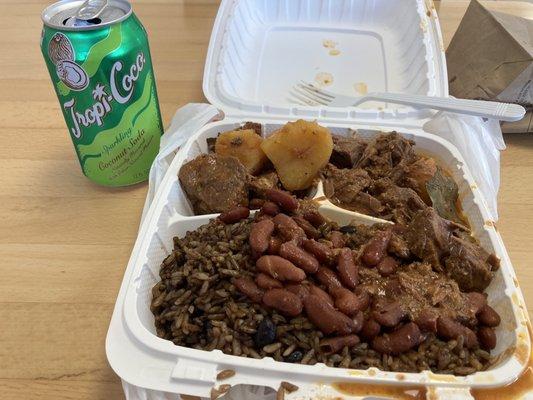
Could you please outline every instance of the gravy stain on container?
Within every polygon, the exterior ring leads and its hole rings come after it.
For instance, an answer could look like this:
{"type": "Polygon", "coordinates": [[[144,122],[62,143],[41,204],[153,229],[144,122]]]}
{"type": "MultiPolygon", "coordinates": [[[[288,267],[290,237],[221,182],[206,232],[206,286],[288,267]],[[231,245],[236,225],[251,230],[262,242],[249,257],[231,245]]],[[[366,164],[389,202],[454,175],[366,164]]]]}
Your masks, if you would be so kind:
{"type": "Polygon", "coordinates": [[[336,49],[332,49],[329,51],[329,55],[334,56],[336,56],[340,54],[341,53],[340,50],[336,49]]]}
{"type": "Polygon", "coordinates": [[[492,227],[495,231],[499,231],[497,229],[496,223],[495,222],[491,220],[486,220],[488,221],[484,221],[484,226],[486,227],[490,227],[488,228],[492,227]]]}
{"type": "Polygon", "coordinates": [[[328,39],[324,39],[322,43],[323,47],[330,49],[334,49],[336,47],[337,43],[335,41],[328,39]]]}
{"type": "Polygon", "coordinates": [[[353,87],[356,93],[360,95],[366,95],[368,92],[368,88],[366,83],[364,82],[358,82],[353,84],[353,87]]]}
{"type": "Polygon", "coordinates": [[[475,400],[518,400],[523,398],[527,394],[533,391],[533,366],[530,364],[527,369],[516,381],[509,385],[498,388],[486,389],[472,389],[471,393],[475,400]]]}
{"type": "Polygon", "coordinates": [[[419,386],[405,386],[383,385],[374,385],[350,383],[334,383],[331,387],[346,395],[363,397],[368,396],[381,397],[388,397],[392,399],[403,400],[425,400],[427,391],[425,387],[419,386]]]}
{"type": "Polygon", "coordinates": [[[332,84],[334,79],[332,74],[327,72],[320,72],[315,76],[315,80],[316,84],[322,87],[324,86],[328,86],[332,84]]]}

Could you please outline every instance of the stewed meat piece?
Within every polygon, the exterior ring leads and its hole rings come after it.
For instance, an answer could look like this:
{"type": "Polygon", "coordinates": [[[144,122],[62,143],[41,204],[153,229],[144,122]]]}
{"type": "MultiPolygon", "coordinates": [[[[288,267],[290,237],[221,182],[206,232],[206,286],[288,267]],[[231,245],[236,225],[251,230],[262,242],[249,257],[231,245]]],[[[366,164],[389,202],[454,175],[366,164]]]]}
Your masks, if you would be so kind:
{"type": "Polygon", "coordinates": [[[440,217],[433,208],[428,207],[417,213],[409,224],[406,231],[405,236],[411,251],[414,255],[430,264],[436,271],[441,272],[444,268],[441,259],[448,248],[453,229],[450,222],[440,217]]]}
{"type": "Polygon", "coordinates": [[[387,134],[381,134],[372,139],[368,144],[363,154],[355,166],[357,168],[364,168],[372,178],[376,179],[388,176],[397,165],[401,164],[408,164],[416,160],[416,154],[414,150],[414,141],[404,138],[396,132],[392,132],[387,134]]]}
{"type": "Polygon", "coordinates": [[[344,208],[372,215],[379,215],[383,208],[379,200],[364,191],[370,184],[371,180],[367,172],[361,169],[341,169],[336,167],[331,163],[323,170],[324,184],[324,191],[327,197],[334,203],[344,208]]]}
{"type": "MultiPolygon", "coordinates": [[[[386,206],[392,215],[391,219],[395,222],[405,226],[407,224],[411,221],[418,211],[426,209],[428,206],[412,188],[401,187],[391,184],[378,196],[379,201],[386,206]]],[[[386,178],[379,181],[388,181],[386,178]]]]}
{"type": "Polygon", "coordinates": [[[334,144],[332,154],[329,161],[338,168],[351,168],[355,165],[362,155],[367,145],[367,142],[359,136],[355,136],[345,137],[336,135],[332,135],[333,143],[334,144]]]}
{"type": "Polygon", "coordinates": [[[206,154],[202,155],[184,164],[179,171],[179,179],[196,214],[205,214],[223,212],[227,211],[237,206],[248,206],[248,175],[246,169],[237,158],[217,155],[216,153],[206,154]]]}
{"type": "Polygon", "coordinates": [[[489,284],[493,277],[493,272],[494,266],[490,264],[493,256],[488,253],[479,245],[467,240],[452,236],[449,248],[449,255],[445,261],[446,274],[457,282],[462,291],[483,291],[489,284]]]}
{"type": "Polygon", "coordinates": [[[443,272],[457,283],[462,291],[483,291],[493,278],[493,270],[497,268],[498,264],[496,256],[487,252],[478,244],[472,241],[460,231],[453,230],[460,229],[458,225],[440,217],[432,207],[418,212],[407,228],[405,235],[412,253],[419,258],[429,263],[436,272],[443,272]]]}

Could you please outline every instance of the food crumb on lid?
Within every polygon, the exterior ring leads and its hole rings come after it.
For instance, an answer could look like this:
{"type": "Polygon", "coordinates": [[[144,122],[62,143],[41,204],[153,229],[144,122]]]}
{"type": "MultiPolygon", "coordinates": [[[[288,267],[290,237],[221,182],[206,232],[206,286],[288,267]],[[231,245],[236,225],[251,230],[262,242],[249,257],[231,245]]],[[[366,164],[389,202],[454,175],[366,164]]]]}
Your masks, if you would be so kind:
{"type": "Polygon", "coordinates": [[[328,72],[319,72],[315,77],[315,81],[317,85],[322,86],[328,86],[332,84],[334,79],[332,74],[328,72]]]}
{"type": "Polygon", "coordinates": [[[324,39],[322,43],[323,47],[330,49],[334,49],[336,46],[337,44],[338,43],[330,39],[324,39]]]}
{"type": "Polygon", "coordinates": [[[334,56],[336,56],[340,54],[341,53],[340,50],[336,49],[332,49],[329,51],[329,55],[334,56]]]}
{"type": "Polygon", "coordinates": [[[353,87],[356,93],[357,93],[360,95],[366,95],[368,92],[368,88],[366,83],[364,82],[357,82],[353,84],[353,87]]]}

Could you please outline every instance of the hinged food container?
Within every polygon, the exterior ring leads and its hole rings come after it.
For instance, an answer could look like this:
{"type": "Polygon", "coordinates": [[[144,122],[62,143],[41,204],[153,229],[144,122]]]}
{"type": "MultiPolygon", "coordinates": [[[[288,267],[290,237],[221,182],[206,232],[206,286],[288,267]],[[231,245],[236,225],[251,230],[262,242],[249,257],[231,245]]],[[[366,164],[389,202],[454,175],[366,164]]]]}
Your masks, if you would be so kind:
{"type": "MultiPolygon", "coordinates": [[[[327,73],[329,89],[352,95],[365,86],[368,91],[395,91],[447,97],[447,78],[438,18],[431,2],[418,0],[223,0],[216,19],[207,56],[204,79],[204,93],[210,102],[224,111],[226,117],[221,121],[210,123],[198,131],[177,154],[164,178],[141,227],[119,293],[106,341],[107,356],[112,367],[123,380],[138,387],[167,393],[160,398],[176,398],[175,393],[207,397],[215,384],[217,372],[226,369],[236,370],[235,376],[223,382],[233,386],[243,384],[278,388],[282,380],[299,385],[299,390],[287,396],[296,399],[349,397],[358,393],[339,392],[334,383],[353,383],[371,393],[380,387],[423,390],[433,398],[468,398],[471,388],[493,387],[505,385],[517,379],[526,366],[530,352],[527,311],[509,258],[481,195],[461,155],[451,143],[424,131],[423,125],[431,113],[385,104],[368,104],[364,107],[347,109],[317,108],[291,104],[286,98],[290,88],[298,80],[317,82],[327,73]],[[299,118],[315,119],[336,134],[347,135],[355,128],[364,138],[383,131],[395,130],[414,140],[419,150],[437,157],[449,170],[458,184],[460,197],[474,234],[485,248],[501,258],[501,266],[488,289],[489,301],[502,317],[502,323],[497,330],[498,344],[494,352],[500,359],[491,369],[464,377],[434,374],[428,371],[420,373],[385,372],[374,368],[360,370],[283,363],[267,358],[259,360],[228,355],[217,350],[209,352],[177,346],[156,336],[153,316],[150,310],[151,288],[159,279],[159,265],[172,248],[172,239],[205,223],[215,215],[194,216],[177,178],[181,164],[207,151],[206,139],[250,121],[261,122],[265,137],[288,121],[299,118]]],[[[388,397],[399,397],[393,390],[388,397]]]]}

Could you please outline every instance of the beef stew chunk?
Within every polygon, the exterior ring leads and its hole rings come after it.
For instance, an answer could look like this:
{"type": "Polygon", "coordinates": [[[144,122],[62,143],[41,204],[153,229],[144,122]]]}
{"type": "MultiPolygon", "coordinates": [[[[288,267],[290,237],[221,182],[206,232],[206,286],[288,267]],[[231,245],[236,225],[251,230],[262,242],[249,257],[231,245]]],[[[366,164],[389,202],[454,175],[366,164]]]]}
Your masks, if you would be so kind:
{"type": "Polygon", "coordinates": [[[489,284],[493,277],[493,272],[494,266],[490,264],[491,256],[480,246],[468,240],[462,239],[458,237],[452,237],[449,249],[449,255],[446,257],[445,264],[446,273],[459,284],[462,291],[483,291],[489,284]]]}
{"type": "Polygon", "coordinates": [[[383,178],[376,182],[374,188],[381,192],[378,198],[391,215],[390,219],[401,225],[405,225],[411,221],[414,216],[418,211],[426,209],[428,206],[413,189],[405,187],[401,187],[394,184],[387,178],[383,178]]]}
{"type": "Polygon", "coordinates": [[[463,227],[440,217],[433,208],[428,207],[424,210],[419,211],[408,226],[405,235],[411,251],[417,257],[431,264],[435,271],[443,272],[457,283],[462,291],[483,291],[489,284],[493,277],[493,272],[498,266],[497,258],[487,252],[467,235],[463,227]]]}
{"type": "Polygon", "coordinates": [[[421,211],[419,211],[408,226],[405,235],[405,237],[413,254],[422,260],[431,264],[435,270],[440,271],[444,270],[444,266],[440,260],[447,251],[453,230],[450,222],[438,216],[433,208],[429,207],[421,211]]]}
{"type": "Polygon", "coordinates": [[[371,180],[367,172],[362,169],[339,169],[332,164],[328,164],[323,172],[325,195],[335,204],[347,209],[375,216],[379,215],[383,209],[379,200],[364,191],[370,186],[371,180]]]}
{"type": "Polygon", "coordinates": [[[220,156],[213,153],[201,155],[183,165],[179,172],[179,180],[196,214],[204,214],[224,212],[229,210],[237,206],[248,206],[248,175],[246,169],[235,157],[220,156]]]}
{"type": "Polygon", "coordinates": [[[365,140],[358,136],[345,137],[336,135],[332,135],[333,141],[333,151],[330,160],[331,164],[339,168],[352,168],[360,159],[367,145],[365,140]]]}
{"type": "Polygon", "coordinates": [[[409,164],[416,160],[416,154],[413,147],[415,145],[414,141],[410,140],[404,138],[396,132],[392,132],[388,134],[381,134],[372,139],[368,144],[360,159],[355,166],[357,168],[364,168],[372,178],[376,179],[387,176],[399,165],[409,164]]]}

